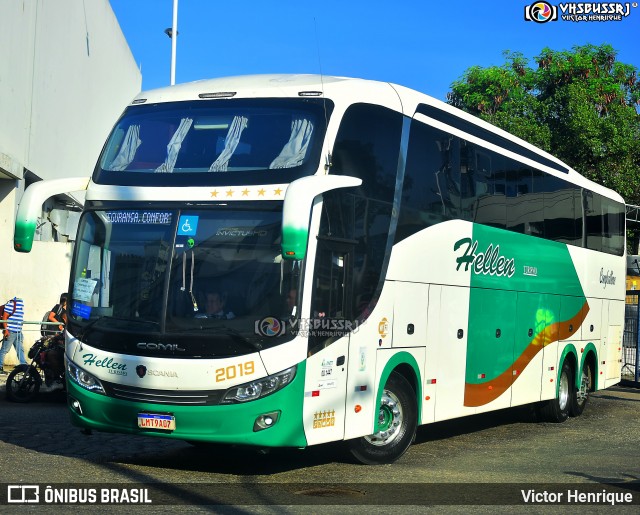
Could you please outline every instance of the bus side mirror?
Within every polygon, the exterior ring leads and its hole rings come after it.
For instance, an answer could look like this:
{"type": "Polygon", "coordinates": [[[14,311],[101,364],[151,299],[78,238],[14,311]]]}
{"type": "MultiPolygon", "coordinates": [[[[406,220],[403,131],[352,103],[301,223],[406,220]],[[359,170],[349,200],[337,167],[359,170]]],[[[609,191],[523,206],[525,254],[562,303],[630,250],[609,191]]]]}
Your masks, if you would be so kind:
{"type": "Polygon", "coordinates": [[[14,249],[18,252],[22,252],[27,253],[31,251],[37,222],[37,218],[41,215],[43,203],[49,198],[55,195],[64,194],[75,191],[86,190],[90,179],[87,177],[75,177],[40,181],[30,185],[25,191],[20,202],[16,216],[14,236],[14,249]]]}
{"type": "Polygon", "coordinates": [[[284,202],[281,246],[282,258],[290,260],[300,260],[305,257],[308,242],[310,215],[315,197],[325,192],[341,188],[354,187],[361,185],[363,180],[355,177],[339,175],[315,175],[298,179],[290,183],[286,191],[284,202]]]}

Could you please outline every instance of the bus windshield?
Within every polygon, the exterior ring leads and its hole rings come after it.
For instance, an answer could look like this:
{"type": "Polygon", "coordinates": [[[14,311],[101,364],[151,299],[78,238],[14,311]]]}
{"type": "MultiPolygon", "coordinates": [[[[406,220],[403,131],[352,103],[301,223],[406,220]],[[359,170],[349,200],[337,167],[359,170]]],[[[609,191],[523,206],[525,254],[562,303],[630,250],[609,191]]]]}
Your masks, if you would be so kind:
{"type": "Polygon", "coordinates": [[[297,177],[314,173],[317,169],[327,118],[330,111],[329,101],[317,99],[227,99],[225,100],[190,101],[130,106],[115,126],[104,148],[94,175],[95,183],[129,185],[197,185],[230,184],[230,173],[236,183],[251,184],[288,182],[297,177]]]}
{"type": "Polygon", "coordinates": [[[282,260],[280,255],[281,203],[262,203],[259,209],[246,208],[230,210],[226,205],[207,209],[159,210],[113,210],[91,211],[84,214],[81,222],[73,272],[70,330],[78,332],[80,338],[106,350],[110,346],[100,334],[116,331],[123,346],[128,334],[137,342],[128,351],[134,354],[141,335],[155,335],[158,341],[181,341],[182,357],[245,353],[284,342],[298,310],[300,264],[282,260]]]}

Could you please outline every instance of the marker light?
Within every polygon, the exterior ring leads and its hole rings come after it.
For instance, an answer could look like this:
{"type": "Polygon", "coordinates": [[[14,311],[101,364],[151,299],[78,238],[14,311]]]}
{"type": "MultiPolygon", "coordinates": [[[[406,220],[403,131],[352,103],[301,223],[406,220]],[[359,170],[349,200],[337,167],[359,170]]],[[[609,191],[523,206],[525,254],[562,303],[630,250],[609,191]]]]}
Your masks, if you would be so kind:
{"type": "Polygon", "coordinates": [[[235,97],[234,96],[238,93],[234,92],[212,92],[210,93],[202,93],[197,96],[202,99],[227,98],[235,97]]]}
{"type": "Polygon", "coordinates": [[[304,97],[315,97],[322,96],[323,93],[320,91],[302,91],[298,93],[299,96],[304,97]]]}

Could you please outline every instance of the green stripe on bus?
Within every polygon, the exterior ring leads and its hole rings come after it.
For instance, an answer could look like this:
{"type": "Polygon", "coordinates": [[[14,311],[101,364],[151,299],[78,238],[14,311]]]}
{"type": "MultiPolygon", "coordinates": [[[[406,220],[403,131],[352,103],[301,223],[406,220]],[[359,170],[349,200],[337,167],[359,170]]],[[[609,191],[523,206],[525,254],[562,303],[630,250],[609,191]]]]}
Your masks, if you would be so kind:
{"type": "Polygon", "coordinates": [[[473,237],[467,239],[459,246],[458,255],[462,260],[461,266],[468,266],[471,274],[468,336],[465,381],[465,406],[479,406],[492,401],[508,389],[539,352],[548,344],[571,337],[579,330],[589,308],[572,260],[566,245],[536,238],[536,251],[533,255],[529,250],[532,244],[531,237],[474,224],[473,237]]]}

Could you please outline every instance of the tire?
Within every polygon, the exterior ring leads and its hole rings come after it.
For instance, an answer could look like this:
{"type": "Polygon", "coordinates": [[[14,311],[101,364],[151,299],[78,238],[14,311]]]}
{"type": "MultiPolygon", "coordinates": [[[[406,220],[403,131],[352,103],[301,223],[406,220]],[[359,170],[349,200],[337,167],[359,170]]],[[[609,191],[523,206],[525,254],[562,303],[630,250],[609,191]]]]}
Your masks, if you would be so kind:
{"type": "Polygon", "coordinates": [[[42,380],[39,373],[33,366],[22,364],[14,368],[7,378],[6,389],[6,399],[13,402],[26,403],[34,399],[38,395],[42,380]]]}
{"type": "Polygon", "coordinates": [[[400,374],[393,372],[385,385],[379,409],[379,423],[384,427],[378,433],[349,441],[349,449],[352,455],[361,463],[371,465],[391,463],[395,461],[403,455],[414,440],[417,426],[417,405],[416,394],[407,380],[400,374]]]}
{"type": "Polygon", "coordinates": [[[559,423],[563,422],[568,418],[571,407],[573,396],[573,392],[575,389],[573,379],[573,372],[569,363],[565,361],[561,370],[558,388],[558,393],[555,399],[548,400],[541,406],[540,411],[543,419],[550,422],[559,423]]]}
{"type": "Polygon", "coordinates": [[[578,388],[573,387],[572,392],[571,405],[569,414],[573,417],[580,416],[583,412],[589,399],[589,392],[593,391],[593,384],[594,379],[592,367],[590,363],[585,363],[581,376],[580,384],[578,388]]]}

